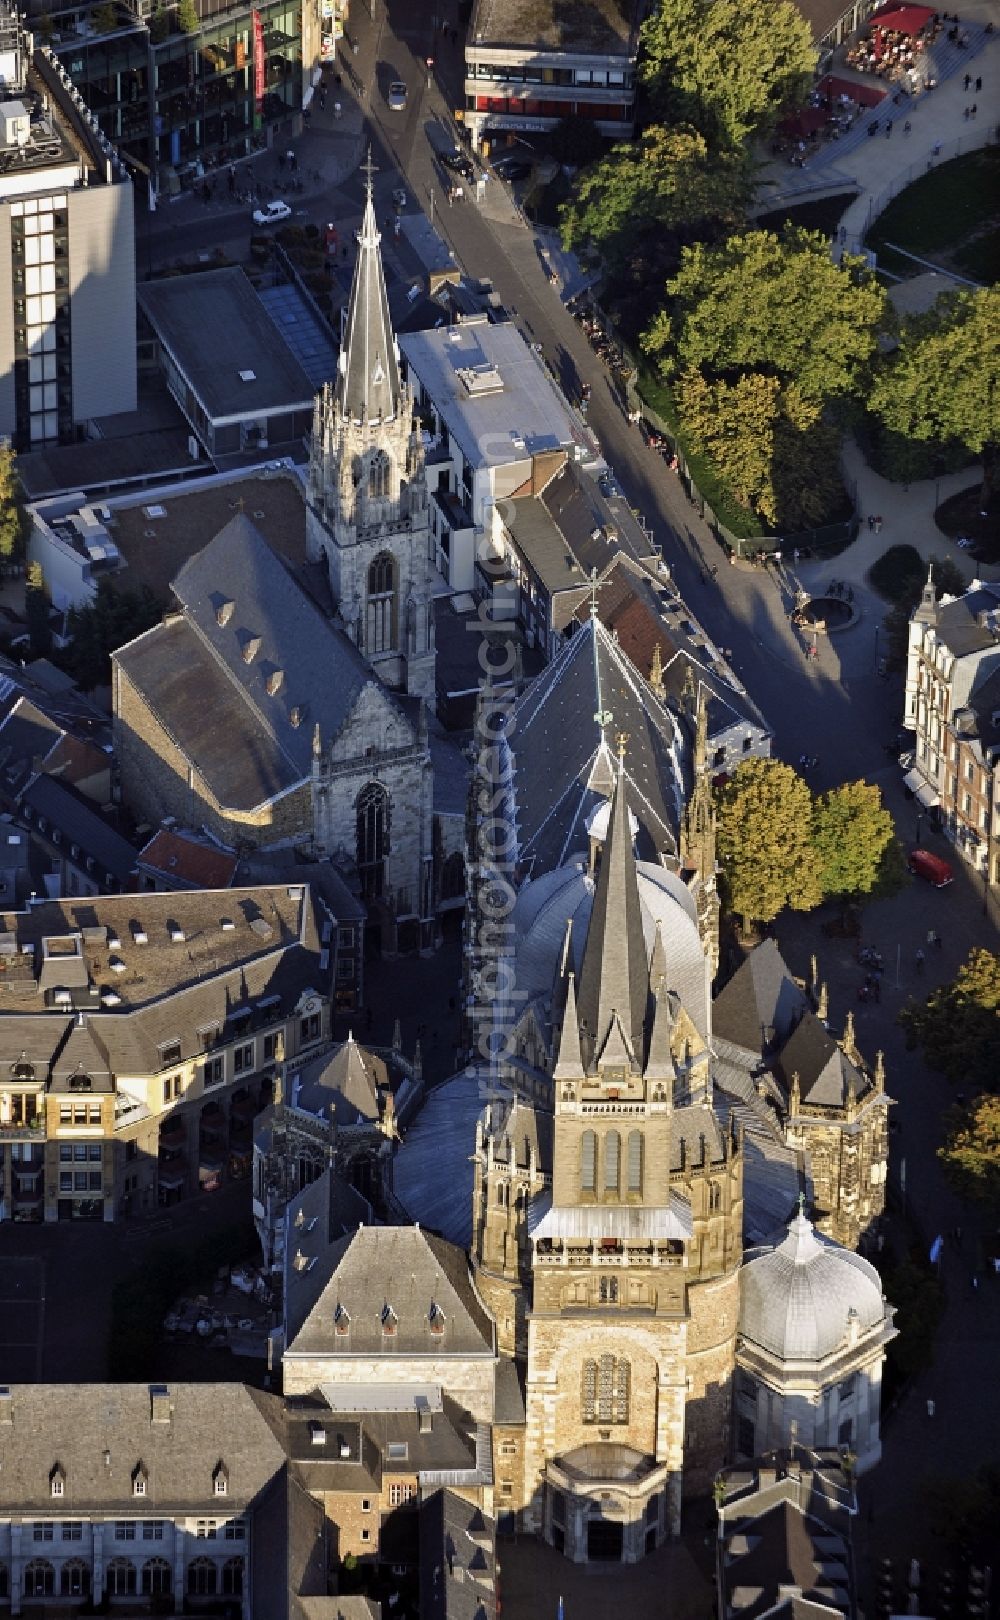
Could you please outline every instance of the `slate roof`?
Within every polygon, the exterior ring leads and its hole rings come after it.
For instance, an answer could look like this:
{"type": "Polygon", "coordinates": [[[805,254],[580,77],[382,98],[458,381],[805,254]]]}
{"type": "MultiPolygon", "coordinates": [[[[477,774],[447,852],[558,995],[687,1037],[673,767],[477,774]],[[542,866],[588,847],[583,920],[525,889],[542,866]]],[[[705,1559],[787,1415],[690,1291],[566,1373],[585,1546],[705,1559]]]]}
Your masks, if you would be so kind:
{"type": "Polygon", "coordinates": [[[802,1102],[842,1108],[851,1091],[858,1097],[867,1087],[868,1081],[846,1055],[812,1010],[808,1009],[781,1050],[778,1067],[787,1091],[791,1087],[793,1075],[798,1073],[802,1102]]]}
{"type": "Polygon", "coordinates": [[[367,198],[358,241],[358,250],[338,366],[337,397],[343,411],[351,421],[366,423],[392,419],[399,411],[401,390],[396,345],[391,323],[379,247],[380,237],[376,222],[372,185],[369,177],[367,198]]]}
{"type": "Polygon", "coordinates": [[[483,1513],[482,1509],[447,1489],[440,1489],[425,1499],[420,1508],[420,1620],[495,1620],[497,1612],[496,1592],[497,1570],[494,1521],[483,1513]]]}
{"type": "MultiPolygon", "coordinates": [[[[318,723],[324,745],[336,737],[350,716],[364,687],[375,679],[350,639],[319,611],[250,520],[237,513],[203,550],[183,565],[172,585],[184,615],[151,630],[114,654],[116,661],[224,807],[248,810],[305,781],[311,772],[313,729],[318,723]]],[[[387,692],[384,701],[404,714],[404,707],[387,692]]]]}
{"type": "Polygon", "coordinates": [[[589,589],[592,568],[602,573],[624,549],[638,559],[653,556],[651,544],[622,502],[616,502],[615,508],[602,496],[592,478],[567,459],[538,493],[521,493],[504,508],[503,521],[525,560],[550,596],[570,590],[576,603],[581,589],[589,589]]]}
{"type": "Polygon", "coordinates": [[[465,1252],[417,1228],[368,1226],[334,1243],[322,1258],[318,1268],[326,1279],[314,1305],[303,1319],[294,1296],[288,1299],[289,1330],[286,1342],[291,1353],[333,1355],[337,1360],[355,1357],[460,1356],[493,1356],[494,1326],[475,1290],[465,1252]],[[339,1305],[351,1320],[348,1333],[335,1332],[335,1312],[339,1305]],[[389,1305],[397,1322],[394,1333],[383,1333],[382,1312],[389,1305]],[[431,1305],[444,1317],[443,1333],[432,1332],[431,1305]]]}
{"type": "Polygon", "coordinates": [[[314,388],[242,269],[228,267],[141,283],[137,287],[138,304],[211,420],[218,421],[312,407],[314,388]]]}
{"type": "MultiPolygon", "coordinates": [[[[596,588],[599,616],[644,678],[650,675],[655,647],[659,646],[666,704],[675,708],[681,703],[691,678],[696,693],[705,692],[710,740],[743,723],[769,735],[767,721],[675,589],[651,578],[641,567],[619,554],[596,588]]],[[[584,624],[590,615],[589,596],[573,606],[573,618],[584,624]]]]}
{"type": "Polygon", "coordinates": [[[675,852],[684,799],[685,741],[674,720],[598,620],[589,620],[527,689],[513,711],[506,733],[514,763],[514,786],[519,848],[522,862],[533,865],[536,875],[553,869],[588,847],[587,818],[610,796],[617,770],[611,751],[619,731],[627,737],[624,762],[629,808],[640,824],[640,853],[675,852]]]}
{"type": "MultiPolygon", "coordinates": [[[[780,1614],[804,1620],[854,1613],[853,1555],[849,1542],[832,1523],[806,1510],[787,1496],[748,1516],[737,1518],[735,1526],[725,1537],[722,1564],[727,1610],[757,1620],[765,1614],[780,1614]],[[788,1587],[798,1588],[798,1596],[787,1592],[788,1587]]],[[[739,1499],[727,1508],[727,1518],[738,1515],[742,1504],[739,1499]]],[[[805,1494],[809,1499],[808,1479],[805,1494]]]]}
{"type": "Polygon", "coordinates": [[[155,874],[161,874],[171,886],[205,889],[223,889],[231,884],[238,864],[236,855],[168,828],[160,828],[139,853],[140,862],[155,874]]]}
{"type": "Polygon", "coordinates": [[[475,1071],[462,1073],[442,1085],[432,1088],[414,1121],[407,1128],[393,1161],[393,1189],[411,1219],[465,1250],[472,1241],[473,1150],[476,1123],[483,1108],[483,1092],[480,1077],[475,1071]]]}
{"type": "Polygon", "coordinates": [[[362,1121],[377,1122],[381,1113],[380,1100],[401,1083],[403,1076],[399,1070],[392,1071],[380,1055],[362,1046],[350,1035],[333,1049],[298,1069],[290,1088],[290,1098],[295,1106],[318,1116],[335,1118],[338,1124],[348,1126],[362,1121]]]}
{"type": "Polygon", "coordinates": [[[642,1062],[645,1056],[645,1022],[650,995],[648,959],[645,944],[636,866],[627,809],[624,771],[620,773],[612,796],[610,820],[602,854],[580,975],[577,1009],[584,1063],[587,1072],[592,1072],[611,1033],[616,1017],[623,1028],[634,1062],[642,1062]]]}
{"type": "Polygon", "coordinates": [[[138,852],[76,789],[44,773],[37,776],[26,789],[21,799],[22,811],[29,810],[33,821],[42,815],[48,823],[48,830],[40,836],[50,840],[52,829],[59,829],[62,835],[62,855],[79,861],[90,855],[95,863],[94,880],[103,884],[107,875],[125,887],[137,871],[138,852]],[[71,857],[72,844],[79,845],[80,857],[71,857]]]}
{"type": "Polygon", "coordinates": [[[170,1421],[152,1422],[149,1385],[15,1385],[11,1390],[12,1422],[4,1423],[0,1406],[0,1509],[50,1516],[53,1506],[49,1473],[58,1462],[66,1477],[59,1509],[66,1516],[119,1508],[131,1516],[135,1509],[131,1473],[140,1461],[149,1474],[149,1500],[165,1513],[242,1511],[262,1493],[284,1466],[285,1456],[245,1387],[234,1383],[170,1384],[170,1421]],[[213,1472],[221,1459],[229,1473],[228,1493],[223,1500],[214,1495],[213,1472]]]}
{"type": "Polygon", "coordinates": [[[939,604],[936,617],[936,635],[957,658],[998,647],[998,637],[995,631],[978,622],[978,615],[985,613],[997,613],[1000,608],[1000,589],[993,585],[977,581],[960,598],[939,604]]]}
{"type": "Polygon", "coordinates": [[[805,993],[795,982],[781,955],[776,942],[769,937],[752,951],[716,997],[713,1006],[713,1029],[715,1034],[749,1051],[761,1053],[772,1040],[784,1041],[809,1007],[805,993]]]}

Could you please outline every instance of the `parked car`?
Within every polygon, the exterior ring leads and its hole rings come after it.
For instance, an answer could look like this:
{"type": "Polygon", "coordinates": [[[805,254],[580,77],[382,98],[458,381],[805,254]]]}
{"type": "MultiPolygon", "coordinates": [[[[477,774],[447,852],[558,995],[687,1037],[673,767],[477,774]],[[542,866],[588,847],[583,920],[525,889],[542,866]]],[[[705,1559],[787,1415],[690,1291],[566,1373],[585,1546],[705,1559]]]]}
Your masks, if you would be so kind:
{"type": "Polygon", "coordinates": [[[924,848],[917,848],[910,851],[908,865],[910,872],[930,883],[937,888],[943,888],[953,881],[953,870],[948,862],[924,848]]]}
{"type": "Polygon", "coordinates": [[[532,171],[531,163],[519,158],[502,158],[493,165],[495,174],[510,184],[528,178],[532,171]]]}
{"type": "Polygon", "coordinates": [[[280,223],[289,219],[293,213],[291,208],[284,200],[274,200],[255,210],[253,214],[253,222],[259,226],[266,226],[280,223]]]}
{"type": "Polygon", "coordinates": [[[394,81],[390,84],[387,96],[387,105],[391,111],[404,111],[407,104],[407,85],[401,81],[394,81]]]}
{"type": "Polygon", "coordinates": [[[475,178],[475,167],[471,159],[456,148],[440,154],[440,162],[444,168],[458,174],[469,182],[475,178]]]}

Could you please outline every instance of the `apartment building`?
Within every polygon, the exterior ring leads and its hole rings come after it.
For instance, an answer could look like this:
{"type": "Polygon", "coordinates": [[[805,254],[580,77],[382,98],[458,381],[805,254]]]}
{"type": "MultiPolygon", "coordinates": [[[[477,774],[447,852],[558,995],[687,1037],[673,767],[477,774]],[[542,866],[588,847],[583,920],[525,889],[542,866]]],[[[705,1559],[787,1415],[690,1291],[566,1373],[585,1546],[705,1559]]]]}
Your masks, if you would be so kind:
{"type": "Polygon", "coordinates": [[[1000,659],[1000,585],[974,579],[961,597],[937,599],[931,568],[922,597],[910,620],[904,725],[915,732],[914,763],[905,780],[918,805],[916,837],[925,814],[931,816],[971,866],[982,876],[986,893],[1000,883],[1000,659]]]}
{"type": "Polygon", "coordinates": [[[0,1220],[113,1220],[171,1205],[251,1172],[253,1120],[270,1100],[274,1065],[282,1046],[289,1059],[320,1051],[329,1042],[332,998],[345,961],[356,974],[360,941],[355,926],[343,927],[320,893],[303,884],[278,884],[251,888],[93,897],[37,903],[24,912],[0,914],[0,1101],[0,1220]]]}
{"type": "Polygon", "coordinates": [[[593,121],[602,135],[619,140],[627,139],[633,131],[638,30],[643,10],[640,0],[593,0],[585,6],[567,7],[558,0],[477,0],[467,38],[464,119],[476,147],[486,150],[511,136],[549,131],[567,116],[582,116],[593,121]]]}
{"type": "Polygon", "coordinates": [[[74,440],[91,419],[136,409],[135,263],[132,184],[121,162],[56,59],[24,32],[9,0],[0,7],[0,262],[5,269],[0,278],[0,430],[20,452],[74,440]]]}
{"type": "Polygon", "coordinates": [[[122,1613],[166,1613],[205,1609],[250,1617],[273,1615],[268,1569],[255,1547],[257,1528],[275,1512],[286,1457],[248,1389],[239,1384],[119,1385],[32,1385],[0,1388],[0,1603],[12,1616],[57,1604],[62,1614],[86,1602],[122,1613]]]}

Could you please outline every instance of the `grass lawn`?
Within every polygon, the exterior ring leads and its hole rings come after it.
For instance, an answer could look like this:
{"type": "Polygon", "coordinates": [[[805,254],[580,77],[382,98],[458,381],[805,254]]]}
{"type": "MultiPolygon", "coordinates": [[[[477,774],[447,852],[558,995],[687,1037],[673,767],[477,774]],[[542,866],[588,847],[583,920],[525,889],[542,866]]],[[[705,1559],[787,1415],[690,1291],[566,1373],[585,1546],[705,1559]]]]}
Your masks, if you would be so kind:
{"type": "Polygon", "coordinates": [[[949,537],[968,536],[973,540],[972,554],[977,560],[992,563],[1000,559],[1000,512],[995,510],[984,517],[980,506],[982,484],[977,480],[941,504],[935,514],[935,523],[949,537]]]}
{"type": "Polygon", "coordinates": [[[887,243],[945,266],[951,265],[981,279],[995,280],[1000,271],[1000,150],[989,146],[939,165],[907,187],[878,218],[867,238],[883,266],[907,277],[922,273],[922,267],[894,252],[887,243]]]}
{"type": "Polygon", "coordinates": [[[841,217],[856,195],[855,191],[849,191],[792,206],[785,206],[758,216],[755,223],[763,229],[780,233],[784,227],[791,226],[820,232],[832,238],[841,217]]]}

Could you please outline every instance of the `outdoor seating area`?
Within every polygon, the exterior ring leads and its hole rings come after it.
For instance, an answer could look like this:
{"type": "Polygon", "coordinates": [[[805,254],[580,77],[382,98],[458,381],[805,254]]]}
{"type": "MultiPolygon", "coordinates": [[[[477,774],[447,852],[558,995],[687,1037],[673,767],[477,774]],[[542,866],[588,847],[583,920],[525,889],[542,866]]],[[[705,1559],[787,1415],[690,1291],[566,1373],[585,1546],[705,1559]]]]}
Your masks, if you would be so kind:
{"type": "Polygon", "coordinates": [[[807,161],[828,142],[840,141],[869,108],[877,105],[884,99],[886,92],[865,84],[827,75],[811,91],[807,105],[781,121],[771,148],[772,157],[786,156],[791,165],[804,167],[807,161]]]}
{"type": "Polygon", "coordinates": [[[885,81],[903,85],[911,94],[929,77],[927,52],[948,24],[947,38],[959,37],[959,23],[927,7],[913,5],[891,6],[882,7],[871,19],[868,30],[847,53],[847,65],[860,72],[869,73],[885,81]]]}

